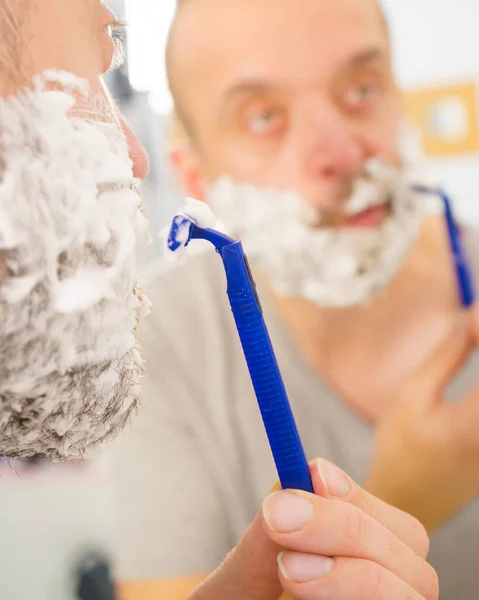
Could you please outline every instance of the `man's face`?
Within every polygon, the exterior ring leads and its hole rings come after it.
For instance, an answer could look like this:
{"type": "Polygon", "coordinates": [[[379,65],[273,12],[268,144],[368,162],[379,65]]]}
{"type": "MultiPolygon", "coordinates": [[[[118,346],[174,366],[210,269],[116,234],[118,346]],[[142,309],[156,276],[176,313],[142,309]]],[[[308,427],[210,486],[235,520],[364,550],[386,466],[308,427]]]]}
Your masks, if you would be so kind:
{"type": "Polygon", "coordinates": [[[366,159],[377,156],[394,164],[398,163],[397,136],[401,114],[399,94],[392,74],[387,33],[375,0],[305,0],[299,3],[294,0],[283,0],[280,5],[274,0],[201,0],[187,4],[182,14],[176,50],[177,90],[181,97],[181,106],[192,128],[193,140],[201,171],[208,181],[226,174],[235,180],[297,191],[318,211],[337,212],[351,189],[352,182],[366,159]]]}
{"type": "Polygon", "coordinates": [[[136,189],[147,170],[147,158],[140,144],[112,102],[100,78],[113,62],[115,50],[110,29],[116,18],[99,0],[24,0],[14,17],[20,24],[15,80],[0,80],[0,254],[4,266],[0,290],[0,456],[25,458],[33,456],[60,459],[81,457],[94,446],[122,429],[138,404],[141,361],[134,336],[138,318],[145,308],[137,287],[138,252],[147,240],[147,228],[136,189]]]}
{"type": "MultiPolygon", "coordinates": [[[[108,8],[107,3],[100,0],[26,0],[23,4],[22,14],[20,18],[21,28],[19,35],[24,42],[19,46],[18,66],[22,76],[20,84],[47,69],[55,69],[71,73],[88,81],[91,88],[91,98],[97,97],[93,111],[98,109],[98,97],[104,97],[105,106],[109,107],[108,115],[103,114],[99,117],[117,118],[127,139],[135,177],[142,179],[146,176],[148,168],[148,159],[139,141],[110,99],[102,81],[102,77],[121,55],[121,47],[115,43],[114,34],[110,28],[118,21],[112,11],[108,8]]],[[[11,86],[2,80],[2,72],[0,69],[0,97],[3,89],[11,90],[11,86]]]]}
{"type": "Polygon", "coordinates": [[[399,152],[400,94],[393,78],[387,29],[375,0],[235,0],[189,0],[180,8],[170,45],[170,76],[179,111],[190,136],[190,143],[177,148],[171,155],[192,195],[208,201],[224,227],[243,242],[246,251],[279,296],[300,296],[320,306],[349,306],[369,301],[386,287],[398,271],[418,231],[422,216],[419,206],[411,196],[399,152]]]}

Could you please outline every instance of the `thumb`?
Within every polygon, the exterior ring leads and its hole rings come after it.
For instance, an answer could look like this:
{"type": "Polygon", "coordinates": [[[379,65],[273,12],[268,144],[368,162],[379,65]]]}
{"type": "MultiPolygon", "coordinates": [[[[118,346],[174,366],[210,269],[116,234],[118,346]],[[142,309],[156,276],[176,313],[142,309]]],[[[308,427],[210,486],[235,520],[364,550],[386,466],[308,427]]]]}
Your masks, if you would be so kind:
{"type": "Polygon", "coordinates": [[[260,512],[237,546],[226,559],[222,565],[203,583],[188,600],[279,600],[283,591],[279,581],[277,558],[282,549],[272,542],[265,533],[262,523],[262,513],[260,512]]]}
{"type": "Polygon", "coordinates": [[[429,357],[416,369],[413,375],[403,390],[404,394],[414,399],[415,404],[423,402],[429,403],[442,393],[444,389],[459,369],[465,362],[474,344],[474,329],[472,312],[464,312],[457,316],[452,326],[429,357]]]}

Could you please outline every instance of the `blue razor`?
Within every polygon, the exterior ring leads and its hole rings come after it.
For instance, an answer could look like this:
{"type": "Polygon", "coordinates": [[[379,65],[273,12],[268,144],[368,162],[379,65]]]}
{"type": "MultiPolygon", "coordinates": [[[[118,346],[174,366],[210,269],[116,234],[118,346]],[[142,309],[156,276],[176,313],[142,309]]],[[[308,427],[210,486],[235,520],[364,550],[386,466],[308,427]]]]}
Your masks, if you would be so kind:
{"type": "Polygon", "coordinates": [[[474,304],[476,295],[472,273],[468,263],[461,239],[461,234],[454,215],[452,207],[452,202],[442,189],[435,189],[419,185],[415,185],[411,187],[413,191],[424,194],[436,195],[441,198],[444,208],[444,212],[450,246],[453,257],[457,283],[462,306],[468,308],[474,304]]]}
{"type": "Polygon", "coordinates": [[[167,242],[169,250],[174,252],[188,245],[192,239],[202,239],[210,242],[222,259],[227,279],[227,293],[253,385],[282,488],[302,490],[313,493],[313,489],[308,464],[291,408],[264,318],[255,283],[242,244],[215,230],[198,227],[195,221],[184,215],[178,215],[173,220],[167,242]]]}

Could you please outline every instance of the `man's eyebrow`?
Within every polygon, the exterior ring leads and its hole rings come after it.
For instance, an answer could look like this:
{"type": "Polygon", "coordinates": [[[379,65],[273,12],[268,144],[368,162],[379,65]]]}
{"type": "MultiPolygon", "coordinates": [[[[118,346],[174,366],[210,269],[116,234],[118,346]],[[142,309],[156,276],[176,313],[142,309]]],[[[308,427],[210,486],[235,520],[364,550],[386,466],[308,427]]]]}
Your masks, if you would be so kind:
{"type": "MultiPolygon", "coordinates": [[[[240,81],[226,90],[224,97],[224,103],[226,104],[239,97],[248,96],[259,96],[274,92],[280,88],[279,84],[258,79],[253,78],[240,81]]],[[[359,52],[347,61],[346,66],[348,70],[362,67],[374,62],[383,60],[387,58],[387,52],[381,48],[373,47],[359,52]]]]}
{"type": "Polygon", "coordinates": [[[375,47],[360,52],[347,62],[347,66],[350,68],[356,68],[364,66],[370,63],[382,60],[387,57],[387,53],[382,49],[375,47]]]}
{"type": "Polygon", "coordinates": [[[276,89],[278,89],[278,86],[262,80],[251,79],[247,79],[234,84],[225,92],[224,99],[224,103],[228,103],[238,97],[249,96],[258,96],[270,93],[276,89]]]}

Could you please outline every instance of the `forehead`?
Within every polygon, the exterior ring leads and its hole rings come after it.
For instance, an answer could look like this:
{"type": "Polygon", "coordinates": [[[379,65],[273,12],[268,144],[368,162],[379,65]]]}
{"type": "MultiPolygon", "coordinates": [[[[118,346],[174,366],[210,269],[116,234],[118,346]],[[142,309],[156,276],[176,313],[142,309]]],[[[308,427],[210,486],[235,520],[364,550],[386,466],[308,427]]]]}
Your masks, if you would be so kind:
{"type": "Polygon", "coordinates": [[[180,16],[178,29],[177,70],[184,86],[193,94],[206,90],[220,94],[245,80],[271,80],[279,84],[300,85],[322,77],[329,77],[360,55],[376,51],[388,53],[388,44],[386,31],[375,0],[242,0],[196,0],[188,3],[180,16]]]}

